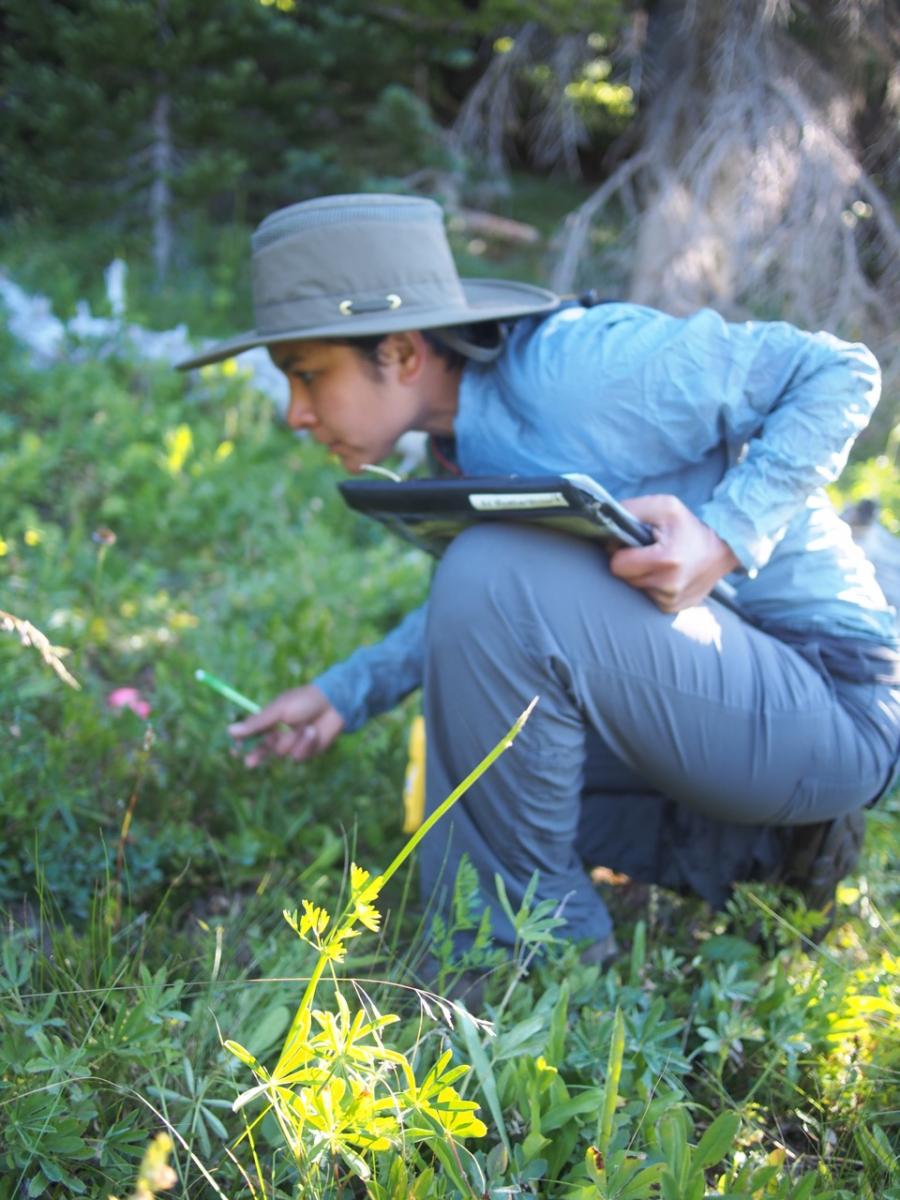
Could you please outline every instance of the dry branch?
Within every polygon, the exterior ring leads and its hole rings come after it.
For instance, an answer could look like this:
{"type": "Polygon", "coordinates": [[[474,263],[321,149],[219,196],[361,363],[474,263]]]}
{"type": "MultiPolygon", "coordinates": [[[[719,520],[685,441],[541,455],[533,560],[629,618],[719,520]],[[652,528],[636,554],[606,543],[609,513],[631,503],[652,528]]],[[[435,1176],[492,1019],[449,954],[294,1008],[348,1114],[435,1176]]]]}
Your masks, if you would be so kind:
{"type": "Polygon", "coordinates": [[[561,292],[602,281],[609,291],[609,275],[618,273],[625,296],[681,314],[708,304],[736,318],[759,310],[776,312],[804,327],[825,327],[868,342],[881,357],[888,383],[900,372],[896,333],[900,304],[900,229],[885,197],[865,168],[852,140],[853,98],[848,90],[782,29],[786,0],[772,0],[764,6],[745,0],[723,5],[714,0],[670,1],[649,31],[645,87],[653,88],[644,114],[640,146],[568,220],[552,283],[561,292]],[[596,221],[636,204],[638,214],[605,258],[591,251],[591,233],[596,221]],[[621,269],[627,251],[631,270],[621,269]]]}

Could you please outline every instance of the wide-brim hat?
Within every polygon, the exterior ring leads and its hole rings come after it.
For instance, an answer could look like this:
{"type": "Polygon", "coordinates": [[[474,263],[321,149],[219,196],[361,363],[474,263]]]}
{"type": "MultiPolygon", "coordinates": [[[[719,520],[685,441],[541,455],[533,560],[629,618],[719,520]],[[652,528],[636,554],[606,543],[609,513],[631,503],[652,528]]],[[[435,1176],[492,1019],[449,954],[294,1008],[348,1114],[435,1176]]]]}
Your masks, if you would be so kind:
{"type": "Polygon", "coordinates": [[[291,205],[268,216],[252,235],[253,306],[256,327],[177,364],[182,370],[213,363],[259,346],[302,339],[363,337],[406,330],[431,329],[527,316],[548,311],[559,305],[558,297],[548,290],[519,282],[488,279],[460,279],[447,242],[441,207],[431,200],[398,194],[331,195],[291,205]]]}

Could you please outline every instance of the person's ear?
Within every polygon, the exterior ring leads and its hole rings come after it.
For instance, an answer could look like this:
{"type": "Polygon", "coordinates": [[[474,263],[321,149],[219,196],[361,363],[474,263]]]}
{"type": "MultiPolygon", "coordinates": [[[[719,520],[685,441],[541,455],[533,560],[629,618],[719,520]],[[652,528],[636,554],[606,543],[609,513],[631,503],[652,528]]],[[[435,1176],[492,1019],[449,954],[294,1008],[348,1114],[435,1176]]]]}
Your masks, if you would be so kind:
{"type": "Polygon", "coordinates": [[[404,331],[388,335],[381,347],[381,360],[384,365],[392,364],[397,367],[399,381],[406,383],[415,383],[421,375],[427,358],[428,344],[420,331],[404,331]]]}

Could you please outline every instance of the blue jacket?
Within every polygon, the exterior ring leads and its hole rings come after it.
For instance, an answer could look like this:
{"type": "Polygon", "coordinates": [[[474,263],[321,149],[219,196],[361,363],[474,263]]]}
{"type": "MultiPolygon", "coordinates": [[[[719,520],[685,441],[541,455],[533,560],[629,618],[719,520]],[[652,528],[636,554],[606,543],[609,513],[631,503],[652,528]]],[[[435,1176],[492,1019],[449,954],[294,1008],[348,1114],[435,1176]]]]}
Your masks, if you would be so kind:
{"type": "MultiPolygon", "coordinates": [[[[869,350],[824,333],[808,334],[784,323],[729,323],[708,309],[682,320],[637,305],[614,303],[586,309],[576,304],[515,324],[502,357],[487,367],[468,365],[462,374],[455,431],[458,464],[464,475],[583,472],[593,476],[619,499],[654,493],[676,494],[733,549],[743,568],[729,577],[748,613],[795,635],[855,638],[895,647],[896,619],[875,580],[874,572],[822,490],[842,472],[852,443],[868,422],[880,395],[879,367],[869,350]]],[[[352,731],[421,684],[426,606],[415,610],[379,644],[362,648],[315,680],[352,731]]]]}

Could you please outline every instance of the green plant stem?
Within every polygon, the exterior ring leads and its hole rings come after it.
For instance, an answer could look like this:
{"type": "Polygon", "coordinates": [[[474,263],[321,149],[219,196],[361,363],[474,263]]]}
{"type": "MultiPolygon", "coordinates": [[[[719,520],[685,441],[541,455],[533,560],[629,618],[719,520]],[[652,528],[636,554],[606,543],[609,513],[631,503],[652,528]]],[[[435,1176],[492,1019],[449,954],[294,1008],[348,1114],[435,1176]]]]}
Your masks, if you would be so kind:
{"type": "Polygon", "coordinates": [[[433,827],[503,753],[510,748],[531,714],[539,698],[535,696],[505,736],[410,837],[405,845],[391,862],[382,877],[382,882],[386,883],[412,853],[419,843],[433,827]]]}
{"type": "Polygon", "coordinates": [[[324,953],[320,953],[318,960],[306,987],[285,1042],[285,1049],[289,1046],[298,1024],[301,1015],[311,1003],[318,983],[323,973],[328,958],[324,953]]]}
{"type": "MultiPolygon", "coordinates": [[[[521,731],[538,701],[536,695],[514,723],[509,731],[410,837],[389,865],[381,877],[381,887],[391,878],[432,828],[512,744],[521,731]]],[[[328,959],[327,953],[322,952],[307,984],[284,1043],[283,1057],[288,1051],[303,1014],[311,1004],[328,959]]],[[[351,910],[349,906],[334,925],[333,930],[340,930],[351,910]]]]}

